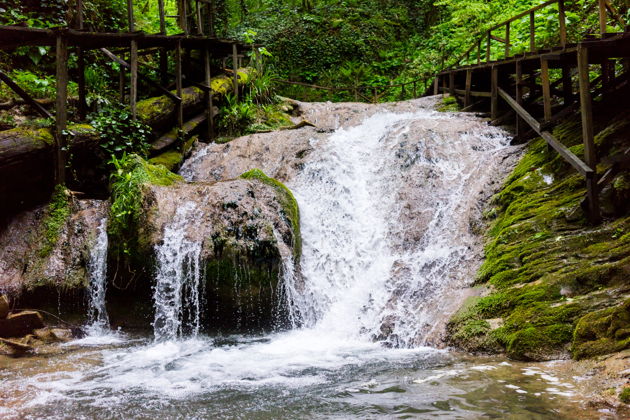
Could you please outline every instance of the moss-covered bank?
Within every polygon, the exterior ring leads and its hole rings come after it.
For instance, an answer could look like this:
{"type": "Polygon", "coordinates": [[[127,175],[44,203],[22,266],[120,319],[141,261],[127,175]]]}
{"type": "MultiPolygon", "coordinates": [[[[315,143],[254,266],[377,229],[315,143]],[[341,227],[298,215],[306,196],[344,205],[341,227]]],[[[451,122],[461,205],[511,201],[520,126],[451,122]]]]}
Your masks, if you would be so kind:
{"type": "MultiPolygon", "coordinates": [[[[541,360],[566,357],[582,358],[614,352],[630,347],[630,299],[630,228],[628,175],[621,175],[601,193],[605,222],[598,226],[590,226],[585,219],[580,205],[585,193],[585,182],[554,151],[550,151],[541,138],[530,143],[523,158],[511,174],[485,214],[489,227],[486,236],[485,261],[478,273],[477,283],[485,290],[477,297],[471,298],[450,321],[448,328],[449,344],[471,351],[496,352],[505,351],[510,357],[518,359],[541,360]]],[[[602,155],[614,154],[623,149],[622,140],[628,136],[630,121],[628,110],[611,109],[599,104],[596,115],[598,147],[602,155]]],[[[554,135],[580,157],[582,150],[579,118],[567,121],[555,129],[554,135]]],[[[606,165],[599,165],[600,174],[606,165]]]]}

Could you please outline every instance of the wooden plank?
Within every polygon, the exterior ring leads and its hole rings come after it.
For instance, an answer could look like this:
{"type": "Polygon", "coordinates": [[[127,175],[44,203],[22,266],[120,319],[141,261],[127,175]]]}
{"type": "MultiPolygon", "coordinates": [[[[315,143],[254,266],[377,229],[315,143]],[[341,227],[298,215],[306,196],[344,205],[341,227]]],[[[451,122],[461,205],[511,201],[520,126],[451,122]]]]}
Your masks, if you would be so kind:
{"type": "MultiPolygon", "coordinates": [[[[484,97],[491,98],[491,92],[475,91],[470,90],[470,96],[475,97],[484,97]]],[[[459,95],[464,96],[466,95],[466,90],[460,89],[455,89],[455,93],[459,95]]]]}
{"type": "Polygon", "coordinates": [[[129,101],[132,118],[135,120],[137,116],[137,112],[136,107],[138,95],[138,45],[136,40],[131,41],[130,50],[130,90],[129,101]]]}
{"type": "Polygon", "coordinates": [[[491,118],[495,120],[498,116],[498,66],[493,66],[491,70],[491,118]]]}
{"type": "Polygon", "coordinates": [[[471,101],[471,96],[472,74],[472,70],[468,69],[466,72],[465,92],[464,107],[468,107],[470,105],[471,101]]]}
{"type": "Polygon", "coordinates": [[[566,48],[567,39],[566,22],[566,18],[564,0],[558,0],[559,22],[559,29],[560,43],[562,48],[566,48]]]}
{"type": "Polygon", "coordinates": [[[572,166],[582,175],[586,177],[593,173],[593,169],[576,156],[567,148],[563,144],[556,140],[552,134],[548,131],[543,130],[537,120],[532,116],[508,94],[503,89],[499,88],[498,93],[519,115],[525,121],[553,148],[572,166]]]}
{"type": "MultiPolygon", "coordinates": [[[[210,142],[214,137],[213,100],[213,94],[211,90],[207,90],[205,93],[206,110],[207,130],[207,138],[210,142]]],[[[204,81],[207,86],[210,86],[211,78],[211,67],[210,63],[211,53],[209,47],[204,50],[204,81]]]]}
{"type": "MultiPolygon", "coordinates": [[[[179,98],[182,98],[182,91],[183,87],[182,78],[182,54],[181,41],[178,41],[177,46],[175,50],[175,71],[176,93],[179,98]]],[[[179,101],[176,105],[176,113],[177,125],[180,130],[183,128],[184,121],[183,114],[183,101],[179,101]]]]}
{"type": "Polygon", "coordinates": [[[232,43],[232,58],[233,80],[233,89],[237,102],[239,99],[238,76],[238,60],[237,47],[236,43],[232,43]]]}
{"type": "Polygon", "coordinates": [[[55,134],[55,146],[56,150],[55,157],[55,182],[58,184],[65,184],[66,148],[66,142],[65,131],[67,127],[67,97],[69,76],[68,73],[68,47],[66,38],[62,35],[58,35],[56,41],[56,111],[55,134]]]}
{"type": "Polygon", "coordinates": [[[17,84],[5,73],[0,69],[0,79],[5,83],[28,104],[36,110],[43,117],[52,119],[53,115],[34,99],[25,91],[17,84]]]}
{"type": "Polygon", "coordinates": [[[548,62],[545,58],[541,58],[540,62],[541,66],[541,81],[543,97],[544,113],[544,120],[547,121],[551,120],[552,115],[551,102],[551,92],[549,76],[548,62]]]}

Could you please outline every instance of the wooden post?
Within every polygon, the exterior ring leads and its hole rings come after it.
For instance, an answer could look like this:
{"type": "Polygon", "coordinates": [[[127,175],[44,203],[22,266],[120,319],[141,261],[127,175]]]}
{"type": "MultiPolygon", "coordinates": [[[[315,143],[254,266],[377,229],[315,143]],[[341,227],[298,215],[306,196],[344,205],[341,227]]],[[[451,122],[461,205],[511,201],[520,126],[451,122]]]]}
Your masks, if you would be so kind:
{"type": "Polygon", "coordinates": [[[180,12],[181,14],[179,18],[180,21],[180,25],[186,36],[187,35],[189,34],[188,21],[187,0],[179,0],[180,4],[180,12]]]}
{"type": "Polygon", "coordinates": [[[120,102],[123,103],[125,102],[125,89],[126,81],[125,70],[124,66],[120,65],[119,72],[119,92],[120,102]]]}
{"type": "MultiPolygon", "coordinates": [[[[207,89],[205,93],[206,110],[207,126],[207,136],[208,142],[212,140],[214,136],[213,104],[213,94],[211,89],[207,89]]],[[[204,80],[206,86],[210,87],[211,81],[211,70],[210,61],[211,55],[209,46],[203,50],[204,54],[204,80]]]]}
{"type": "Polygon", "coordinates": [[[439,94],[439,87],[440,77],[438,76],[436,76],[434,80],[433,92],[435,96],[439,94]]]}
{"type": "MultiPolygon", "coordinates": [[[[78,80],[77,78],[79,99],[78,108],[78,116],[80,120],[86,119],[87,109],[86,97],[87,95],[85,77],[85,54],[83,48],[79,47],[77,49],[77,64],[78,80]]],[[[81,31],[84,27],[83,14],[83,0],[77,0],[77,5],[76,28],[81,31]]]]}
{"type": "Polygon", "coordinates": [[[588,211],[589,220],[593,223],[599,222],[600,218],[599,204],[597,186],[597,175],[596,171],[597,157],[594,141],[594,134],[589,74],[588,49],[579,43],[577,54],[580,96],[581,113],[585,163],[594,171],[593,176],[586,178],[587,187],[588,211]]]}
{"type": "Polygon", "coordinates": [[[507,24],[506,22],[505,41],[505,58],[508,58],[510,55],[510,22],[508,22],[507,24]]]}
{"type": "Polygon", "coordinates": [[[455,85],[455,73],[454,71],[450,71],[449,74],[449,91],[450,95],[454,98],[456,98],[455,85]]]}
{"type": "Polygon", "coordinates": [[[239,97],[238,78],[238,72],[237,74],[238,69],[237,44],[233,42],[232,47],[232,56],[233,78],[233,88],[236,100],[238,101],[239,97]]]}
{"type": "Polygon", "coordinates": [[[477,49],[477,64],[478,66],[481,62],[481,45],[482,43],[481,38],[478,42],[477,49]]]}
{"type": "Polygon", "coordinates": [[[491,71],[491,119],[496,120],[498,117],[498,66],[492,66],[491,71]]]}
{"type": "Polygon", "coordinates": [[[486,58],[486,62],[490,62],[491,48],[491,33],[492,32],[488,31],[487,35],[487,39],[486,58]]]}
{"type": "MultiPolygon", "coordinates": [[[[515,91],[516,97],[516,101],[519,105],[523,105],[523,90],[522,79],[523,81],[522,72],[522,64],[521,60],[517,60],[515,64],[515,77],[516,87],[515,91]]],[[[516,113],[516,137],[520,140],[522,140],[522,137],[525,133],[525,123],[523,119],[516,113]]]]}
{"type": "Polygon", "coordinates": [[[127,0],[128,21],[128,24],[129,32],[134,32],[135,30],[134,10],[133,5],[133,0],[127,0]]]}
{"type": "Polygon", "coordinates": [[[180,99],[176,105],[176,111],[177,125],[180,130],[183,129],[183,104],[182,91],[183,87],[182,82],[182,53],[181,40],[178,40],[175,51],[175,78],[177,95],[180,99]]]}
{"type": "Polygon", "coordinates": [[[138,93],[138,44],[136,40],[131,40],[130,57],[130,91],[129,100],[132,117],[135,120],[137,116],[136,108],[138,93]]]}
{"type": "Polygon", "coordinates": [[[472,70],[468,69],[466,72],[465,93],[464,107],[468,107],[471,103],[471,96],[472,74],[472,70]]]}
{"type": "Polygon", "coordinates": [[[567,40],[566,23],[566,18],[564,0],[558,0],[559,20],[559,29],[560,41],[562,48],[566,47],[567,40]]]}
{"type": "Polygon", "coordinates": [[[65,184],[66,146],[66,140],[64,132],[67,127],[67,100],[68,78],[68,52],[67,39],[62,35],[57,35],[56,44],[56,113],[55,136],[56,147],[55,164],[55,183],[60,184],[65,184]]]}
{"type": "Polygon", "coordinates": [[[543,97],[544,111],[544,121],[550,121],[552,116],[551,103],[551,90],[549,76],[549,71],[548,62],[545,58],[541,58],[541,81],[543,97]]]}
{"type": "Polygon", "coordinates": [[[571,76],[571,69],[569,65],[562,65],[562,81],[563,91],[564,107],[568,106],[569,104],[573,102],[573,90],[571,76]]]}
{"type": "Polygon", "coordinates": [[[535,12],[530,12],[530,42],[530,52],[534,52],[536,50],[535,31],[535,12]]]}
{"type": "Polygon", "coordinates": [[[603,38],[606,33],[607,15],[605,0],[599,0],[599,19],[600,33],[603,38]]]}
{"type": "Polygon", "coordinates": [[[201,11],[201,5],[199,0],[196,0],[196,7],[197,27],[197,31],[198,35],[202,35],[204,34],[203,27],[203,23],[201,11]]]}
{"type": "MultiPolygon", "coordinates": [[[[159,54],[160,81],[161,86],[168,86],[168,50],[165,48],[161,48],[159,54]]],[[[165,9],[164,4],[164,0],[158,0],[159,15],[160,23],[160,35],[166,35],[165,9]]]]}

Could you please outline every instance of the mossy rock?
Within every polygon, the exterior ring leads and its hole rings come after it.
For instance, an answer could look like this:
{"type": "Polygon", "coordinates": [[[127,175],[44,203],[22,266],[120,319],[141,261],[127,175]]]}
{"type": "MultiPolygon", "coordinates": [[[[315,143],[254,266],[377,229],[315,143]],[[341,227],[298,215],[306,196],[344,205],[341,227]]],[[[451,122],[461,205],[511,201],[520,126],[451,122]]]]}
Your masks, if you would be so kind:
{"type": "Polygon", "coordinates": [[[456,98],[452,96],[448,95],[445,95],[442,100],[440,105],[438,105],[437,110],[440,112],[455,112],[460,110],[459,105],[456,98]]]}
{"type": "Polygon", "coordinates": [[[240,178],[247,179],[253,179],[261,182],[274,188],[278,194],[280,199],[280,204],[282,205],[284,213],[284,217],[288,220],[292,227],[293,235],[293,246],[294,256],[298,261],[301,254],[302,246],[300,227],[300,220],[299,207],[297,201],[290,190],[278,180],[268,177],[264,172],[259,169],[253,169],[242,174],[240,178]]]}
{"type": "Polygon", "coordinates": [[[165,167],[170,171],[174,171],[181,164],[183,160],[183,155],[180,151],[172,150],[163,153],[153,158],[149,159],[149,163],[155,165],[161,165],[165,167]]]}
{"type": "Polygon", "coordinates": [[[578,322],[573,335],[572,353],[574,358],[579,359],[587,358],[611,353],[620,351],[630,347],[630,299],[619,306],[605,309],[587,314],[581,318],[578,322]]]}
{"type": "Polygon", "coordinates": [[[626,404],[630,404],[630,387],[624,387],[624,388],[619,395],[619,400],[624,403],[626,404]]]}

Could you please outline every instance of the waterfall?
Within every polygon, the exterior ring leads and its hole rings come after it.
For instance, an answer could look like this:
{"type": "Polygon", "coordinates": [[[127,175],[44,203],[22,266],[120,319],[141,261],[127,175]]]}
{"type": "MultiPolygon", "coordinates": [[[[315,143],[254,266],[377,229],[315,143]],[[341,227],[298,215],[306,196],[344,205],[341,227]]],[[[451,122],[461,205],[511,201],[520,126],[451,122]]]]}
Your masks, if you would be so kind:
{"type": "Polygon", "coordinates": [[[470,247],[480,247],[469,226],[472,209],[500,161],[496,152],[507,145],[507,139],[500,130],[469,121],[467,130],[462,132],[458,126],[462,121],[431,111],[398,114],[383,112],[368,118],[360,125],[348,129],[340,128],[321,144],[313,144],[315,151],[301,173],[289,184],[299,202],[302,218],[303,249],[302,266],[304,284],[302,288],[285,287],[289,301],[305,326],[324,334],[380,341],[393,346],[409,347],[428,343],[434,329],[446,322],[448,309],[445,304],[471,282],[478,264],[470,247]]]}
{"type": "Polygon", "coordinates": [[[109,327],[109,320],[105,304],[106,300],[107,262],[108,239],[107,232],[107,218],[103,218],[100,222],[97,231],[96,241],[91,250],[89,260],[87,265],[89,285],[88,291],[89,295],[88,320],[90,325],[90,329],[94,332],[102,332],[109,327]]]}
{"type": "Polygon", "coordinates": [[[186,229],[196,215],[196,205],[191,202],[186,202],[178,208],[172,221],[164,229],[162,242],[156,246],[155,250],[157,263],[157,270],[154,291],[154,297],[155,315],[153,324],[155,338],[159,341],[174,339],[186,332],[194,336],[198,334],[200,327],[200,318],[202,307],[202,273],[200,259],[202,244],[186,239],[186,229]]]}

